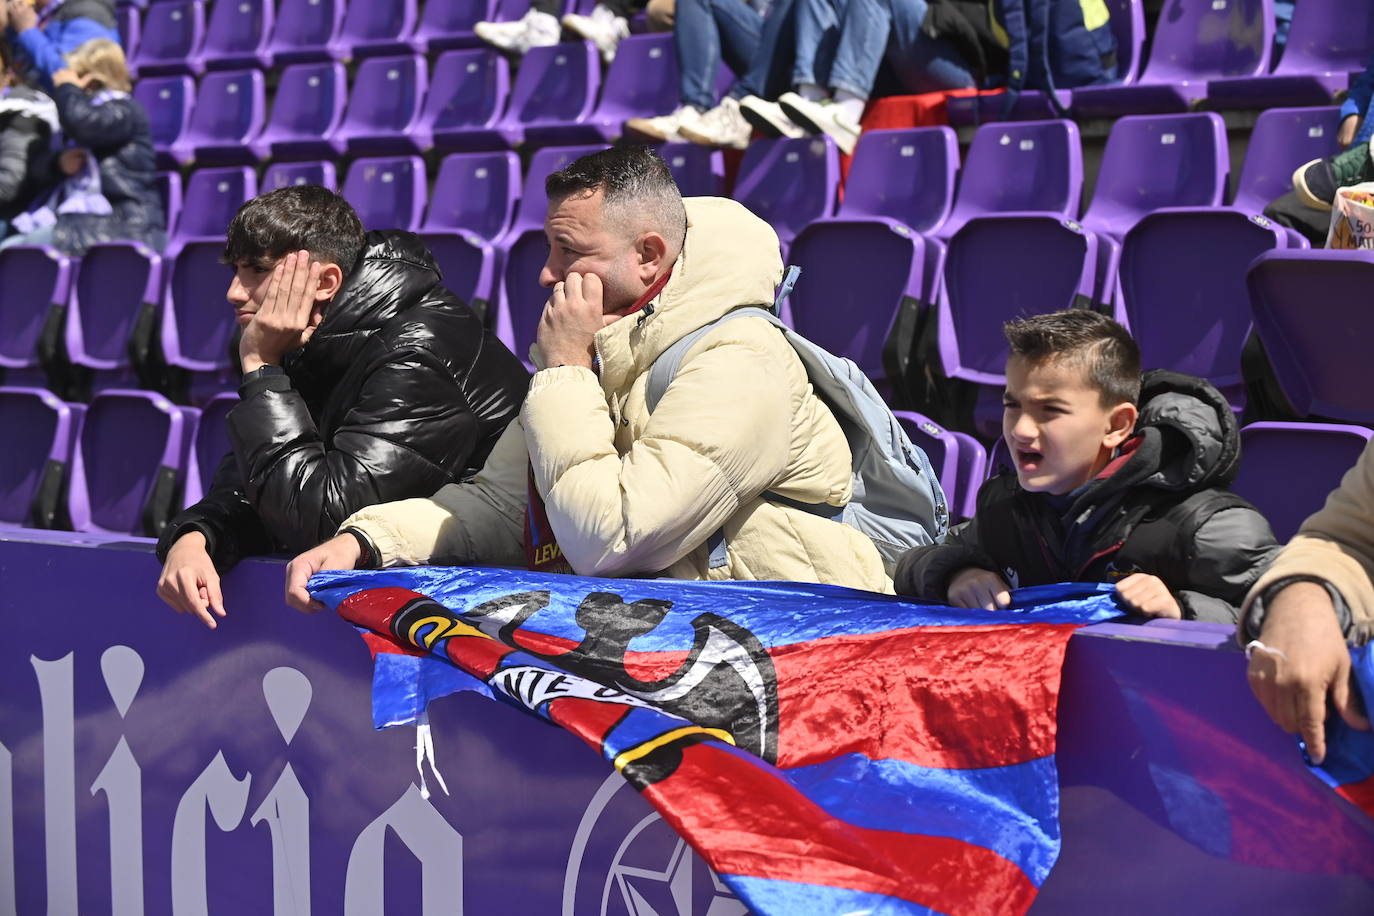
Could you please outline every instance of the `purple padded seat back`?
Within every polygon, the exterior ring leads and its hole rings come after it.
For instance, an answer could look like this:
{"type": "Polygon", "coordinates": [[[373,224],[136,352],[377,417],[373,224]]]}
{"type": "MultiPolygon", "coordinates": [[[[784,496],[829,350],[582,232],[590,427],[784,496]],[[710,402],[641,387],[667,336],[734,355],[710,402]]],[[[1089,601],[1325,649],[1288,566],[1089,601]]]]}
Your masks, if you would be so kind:
{"type": "Polygon", "coordinates": [[[245,70],[212,72],[203,77],[187,130],[177,146],[188,149],[211,147],[209,151],[195,150],[195,158],[212,158],[204,154],[209,152],[222,161],[224,156],[253,158],[247,144],[261,132],[266,115],[265,82],[262,70],[245,70]]]}
{"type": "Polygon", "coordinates": [[[948,239],[969,219],[976,216],[1006,212],[1038,212],[1073,218],[1078,212],[1082,187],[1082,162],[1078,125],[1066,120],[1006,122],[985,124],[976,131],[965,161],[957,194],[948,220],[936,230],[937,237],[948,239]]]}
{"type": "Polygon", "coordinates": [[[1224,123],[1219,115],[1212,112],[1171,115],[1146,115],[1122,117],[1113,125],[1106,144],[1093,199],[1082,220],[1088,228],[1120,238],[1143,214],[1158,208],[1218,206],[1223,200],[1230,168],[1224,123]]]}
{"type": "Polygon", "coordinates": [[[1129,86],[1137,80],[1143,67],[1144,47],[1146,27],[1142,0],[1107,0],[1111,26],[1117,47],[1118,83],[1129,86]]]}
{"type": "Polygon", "coordinates": [[[428,68],[424,56],[407,55],[366,59],[358,67],[340,131],[341,136],[349,137],[360,135],[372,137],[390,134],[403,135],[420,112],[428,83],[428,68]]]}
{"type": "Polygon", "coordinates": [[[341,194],[354,207],[366,230],[399,229],[413,231],[418,226],[424,210],[427,181],[423,159],[417,156],[359,159],[350,164],[341,194]]]}
{"type": "Polygon", "coordinates": [[[141,12],[137,7],[129,6],[120,6],[115,9],[116,21],[116,27],[120,37],[120,44],[125,50],[126,58],[131,62],[136,55],[141,36],[141,12]]]}
{"type": "Polygon", "coordinates": [[[1374,251],[1290,250],[1263,253],[1251,266],[1246,278],[1256,327],[1279,385],[1299,416],[1314,416],[1342,422],[1374,424],[1374,360],[1370,359],[1369,342],[1374,339],[1374,311],[1360,307],[1374,287],[1374,251]]]}
{"type": "Polygon", "coordinates": [[[425,231],[436,231],[466,229],[489,241],[496,239],[505,229],[514,209],[520,179],[519,160],[515,152],[453,154],[442,160],[433,188],[423,227],[425,231]]]}
{"type": "Polygon", "coordinates": [[[509,235],[514,236],[528,229],[540,229],[541,235],[548,203],[545,188],[545,181],[550,174],[565,168],[573,161],[585,155],[606,149],[605,145],[550,147],[536,150],[529,162],[515,216],[509,235]]]}
{"type": "Polygon", "coordinates": [[[493,126],[499,118],[510,89],[509,62],[491,49],[450,50],[438,56],[420,120],[421,124],[433,132],[452,131],[493,126]]]}
{"type": "Polygon", "coordinates": [[[1270,422],[1256,422],[1241,429],[1241,465],[1231,489],[1254,504],[1269,521],[1279,542],[1286,542],[1295,534],[1306,518],[1323,507],[1327,496],[1339,486],[1345,473],[1355,466],[1374,433],[1368,427],[1333,424],[1270,422]]]}
{"type": "MultiPolygon", "coordinates": [[[[301,145],[306,149],[315,150],[329,147],[328,139],[342,122],[348,96],[346,69],[343,64],[336,62],[306,62],[282,68],[271,112],[259,141],[259,154],[265,158],[268,152],[260,147],[293,142],[301,145]]],[[[274,150],[274,158],[280,154],[281,150],[274,150]]]]}
{"type": "Polygon", "coordinates": [[[186,189],[182,214],[173,237],[180,240],[223,240],[230,221],[241,205],[258,194],[256,174],[250,166],[196,170],[191,173],[186,189]]]}
{"type": "Polygon", "coordinates": [[[27,369],[37,366],[37,344],[49,312],[53,305],[66,305],[71,283],[72,264],[70,259],[55,249],[36,246],[19,245],[0,250],[0,368],[27,369]]]}
{"type": "MultiPolygon", "coordinates": [[[[77,530],[128,534],[138,536],[154,534],[145,528],[148,505],[160,496],[170,497],[180,466],[186,422],[181,411],[161,395],[146,391],[112,390],[94,396],[82,425],[80,447],[82,471],[82,488],[89,508],[89,519],[82,523],[72,518],[77,530]]],[[[176,508],[169,504],[163,511],[176,508]]]]}
{"type": "Polygon", "coordinates": [[[1149,60],[1140,79],[1141,83],[1173,82],[1231,76],[1248,76],[1267,72],[1274,30],[1272,0],[1167,0],[1157,20],[1149,60]]]}
{"type": "Polygon", "coordinates": [[[197,466],[202,486],[208,491],[215,471],[224,457],[233,451],[227,428],[227,415],[232,408],[239,403],[239,395],[230,392],[214,396],[202,407],[200,420],[196,430],[192,457],[197,466]]]}
{"type": "Polygon", "coordinates": [[[894,416],[912,443],[924,451],[936,472],[941,488],[945,493],[952,512],[957,512],[961,501],[959,489],[958,454],[960,443],[952,434],[922,414],[914,411],[893,411],[894,416]]]}
{"type": "Polygon", "coordinates": [[[757,140],[751,143],[743,158],[734,191],[734,198],[760,217],[771,224],[783,242],[789,242],[808,224],[833,213],[839,178],[838,151],[830,137],[819,136],[793,139],[784,138],[757,140]]]}
{"type": "Polygon", "coordinates": [[[928,232],[940,226],[950,213],[959,165],[958,142],[954,131],[946,126],[866,131],[862,134],[855,150],[838,213],[839,217],[887,217],[903,223],[920,232],[928,232]]]}
{"type": "Polygon", "coordinates": [[[377,53],[397,53],[408,49],[407,40],[414,30],[417,19],[417,0],[355,0],[348,4],[336,46],[341,52],[334,55],[343,59],[377,53]]]}
{"type": "Polygon", "coordinates": [[[599,103],[591,121],[611,137],[619,136],[624,122],[632,117],[651,117],[670,113],[680,105],[680,73],[672,34],[630,35],[618,44],[615,58],[607,70],[599,103]]]}
{"type": "Polygon", "coordinates": [[[1293,17],[1281,58],[1273,71],[1277,74],[1294,74],[1356,72],[1363,70],[1374,47],[1374,3],[1351,3],[1346,0],[1303,0],[1294,7],[1293,17]]]}
{"type": "Polygon", "coordinates": [[[1291,190],[1291,177],[1297,167],[1316,158],[1325,158],[1338,152],[1336,137],[1339,124],[1339,109],[1334,107],[1315,108],[1276,108],[1261,112],[1252,129],[1233,205],[1251,212],[1260,213],[1268,203],[1291,190]]]}
{"type": "Polygon", "coordinates": [[[662,144],[659,150],[683,196],[719,196],[723,193],[724,173],[724,159],[722,151],[687,142],[662,144]]]}
{"type": "Polygon", "coordinates": [[[492,21],[512,21],[519,20],[529,9],[528,3],[523,0],[493,0],[492,21]]]}
{"type": "Polygon", "coordinates": [[[134,88],[133,95],[142,105],[148,114],[151,134],[155,150],[165,153],[169,151],[189,124],[196,99],[195,81],[190,77],[183,74],[163,77],[139,79],[134,88]]]}
{"type": "Polygon", "coordinates": [[[938,318],[939,349],[945,375],[985,385],[1003,385],[1007,348],[1001,325],[1014,318],[1046,313],[1084,304],[1092,296],[1098,240],[1073,222],[1042,215],[1003,215],[972,219],[950,240],[938,318]]]}
{"type": "Polygon", "coordinates": [[[422,231],[418,234],[433,257],[442,277],[442,285],[453,293],[485,318],[496,277],[497,253],[490,242],[466,230],[442,230],[434,232],[422,231]]]}
{"type": "Polygon", "coordinates": [[[280,0],[275,24],[268,47],[277,64],[306,60],[325,60],[328,56],[328,46],[338,34],[342,24],[346,0],[280,0]]]}
{"type": "Polygon", "coordinates": [[[477,41],[472,30],[476,22],[492,19],[492,0],[447,0],[447,2],[424,2],[414,36],[414,43],[431,51],[462,46],[477,41]]]}
{"type": "MultiPolygon", "coordinates": [[[[62,472],[69,460],[75,421],[70,407],[46,390],[37,388],[0,387],[0,429],[5,431],[6,446],[0,450],[0,525],[18,526],[29,522],[40,492],[60,486],[62,472]]],[[[55,499],[49,499],[52,505],[44,508],[55,509],[55,499]]]]}
{"type": "Polygon", "coordinates": [[[569,42],[532,49],[524,55],[515,78],[503,124],[512,127],[543,123],[559,123],[585,120],[594,105],[600,78],[600,55],[589,42],[569,42]]]}
{"type": "Polygon", "coordinates": [[[235,327],[233,310],[226,300],[226,293],[233,275],[232,268],[219,262],[225,242],[221,239],[189,242],[168,252],[169,267],[162,328],[163,351],[172,365],[200,372],[216,371],[229,365],[229,342],[235,327]]]}
{"type": "Polygon", "coordinates": [[[265,49],[275,21],[274,0],[218,0],[211,9],[201,56],[207,69],[228,69],[253,66],[266,67],[272,62],[265,49]]]}
{"type": "Polygon", "coordinates": [[[85,253],[78,268],[67,318],[66,339],[68,353],[73,363],[97,370],[121,370],[129,365],[127,346],[134,325],[143,309],[155,307],[161,298],[162,257],[141,243],[112,242],[93,245],[85,253]]]}
{"type": "Polygon", "coordinates": [[[1123,243],[1119,272],[1120,296],[1133,335],[1139,344],[1144,368],[1163,368],[1206,378],[1234,399],[1242,385],[1241,352],[1251,329],[1251,312],[1244,277],[1248,265],[1264,251],[1284,247],[1283,229],[1263,218],[1232,209],[1182,209],[1165,209],[1147,215],[1128,232],[1123,243]]]}
{"type": "Polygon", "coordinates": [[[156,174],[155,181],[160,199],[164,208],[165,224],[169,228],[175,226],[181,212],[183,199],[183,184],[180,173],[175,171],[161,171],[156,174]]]}
{"type": "Polygon", "coordinates": [[[144,13],[139,46],[132,62],[141,74],[199,72],[197,53],[205,34],[205,4],[198,0],[168,0],[151,5],[144,13]]]}
{"type": "Polygon", "coordinates": [[[267,168],[264,173],[261,188],[262,193],[284,187],[309,184],[317,184],[331,190],[337,189],[337,177],[334,163],[325,161],[290,163],[275,163],[267,168]]]}

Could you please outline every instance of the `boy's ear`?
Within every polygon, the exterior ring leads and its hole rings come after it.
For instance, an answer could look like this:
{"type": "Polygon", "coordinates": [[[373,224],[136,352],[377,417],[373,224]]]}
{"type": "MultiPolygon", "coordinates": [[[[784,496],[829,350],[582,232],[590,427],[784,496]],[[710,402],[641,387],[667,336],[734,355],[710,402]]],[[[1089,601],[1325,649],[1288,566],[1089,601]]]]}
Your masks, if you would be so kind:
{"type": "Polygon", "coordinates": [[[342,270],[338,265],[331,262],[322,262],[322,265],[315,297],[316,302],[323,303],[330,301],[338,292],[344,279],[342,270]]]}
{"type": "Polygon", "coordinates": [[[1108,432],[1104,440],[1104,445],[1114,449],[1119,446],[1132,435],[1139,414],[1137,406],[1129,402],[1124,402],[1115,406],[1110,412],[1108,432]]]}

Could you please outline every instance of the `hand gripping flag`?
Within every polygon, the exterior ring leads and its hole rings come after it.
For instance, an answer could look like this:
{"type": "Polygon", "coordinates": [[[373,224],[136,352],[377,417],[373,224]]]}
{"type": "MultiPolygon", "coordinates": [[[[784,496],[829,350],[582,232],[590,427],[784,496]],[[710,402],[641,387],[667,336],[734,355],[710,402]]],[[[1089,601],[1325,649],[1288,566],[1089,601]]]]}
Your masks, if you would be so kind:
{"type": "Polygon", "coordinates": [[[1026,912],[1059,853],[1056,711],[1064,649],[1075,627],[1119,615],[1108,586],[1025,589],[1012,612],[935,608],[850,589],[790,583],[599,579],[491,569],[420,568],[324,574],[311,579],[314,595],[364,631],[376,658],[374,717],[378,726],[418,721],[429,699],[466,688],[507,699],[579,736],[625,776],[756,914],[993,914],[1026,912]]]}
{"type": "MultiPolygon", "coordinates": [[[[1374,818],[1374,732],[1353,729],[1338,715],[1332,715],[1326,724],[1328,745],[1326,758],[1321,765],[1313,768],[1313,772],[1344,798],[1374,818]]],[[[1367,714],[1374,714],[1374,642],[1351,650],[1353,674],[1367,714]]]]}

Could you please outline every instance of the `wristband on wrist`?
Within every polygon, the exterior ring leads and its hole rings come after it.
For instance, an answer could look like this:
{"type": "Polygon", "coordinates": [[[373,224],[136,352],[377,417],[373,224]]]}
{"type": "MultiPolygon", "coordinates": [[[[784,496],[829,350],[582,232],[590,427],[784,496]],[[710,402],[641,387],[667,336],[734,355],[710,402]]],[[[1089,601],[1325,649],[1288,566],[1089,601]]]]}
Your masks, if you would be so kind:
{"type": "Polygon", "coordinates": [[[380,559],[379,553],[367,535],[359,529],[352,527],[348,527],[339,532],[352,535],[359,544],[361,552],[359,560],[355,568],[362,569],[373,569],[378,567],[380,559]]]}

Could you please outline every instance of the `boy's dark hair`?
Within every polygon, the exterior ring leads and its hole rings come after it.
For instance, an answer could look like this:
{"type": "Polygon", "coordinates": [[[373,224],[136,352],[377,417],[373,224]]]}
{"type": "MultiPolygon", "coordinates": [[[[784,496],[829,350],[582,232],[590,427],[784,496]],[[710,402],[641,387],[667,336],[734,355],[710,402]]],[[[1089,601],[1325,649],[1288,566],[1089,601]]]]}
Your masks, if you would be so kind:
{"type": "Polygon", "coordinates": [[[555,202],[574,194],[604,189],[604,206],[624,218],[631,211],[650,222],[679,251],[685,234],[686,216],[680,191],[666,163],[656,151],[647,146],[630,144],[614,147],[580,157],[563,169],[547,176],[545,187],[549,201],[555,202]]]}
{"type": "Polygon", "coordinates": [[[1082,366],[1086,372],[1090,385],[1099,391],[1103,405],[1108,407],[1125,402],[1136,404],[1139,399],[1141,384],[1141,360],[1138,344],[1122,325],[1108,317],[1087,309],[1071,309],[1006,322],[1003,329],[1012,353],[1035,365],[1053,359],[1067,360],[1082,366]]]}
{"type": "Polygon", "coordinates": [[[226,243],[221,259],[224,263],[232,265],[245,261],[267,268],[280,258],[293,251],[306,250],[317,260],[336,263],[347,277],[364,248],[364,228],[352,206],[340,196],[319,185],[297,185],[274,190],[245,202],[236,213],[228,227],[226,243]]]}

